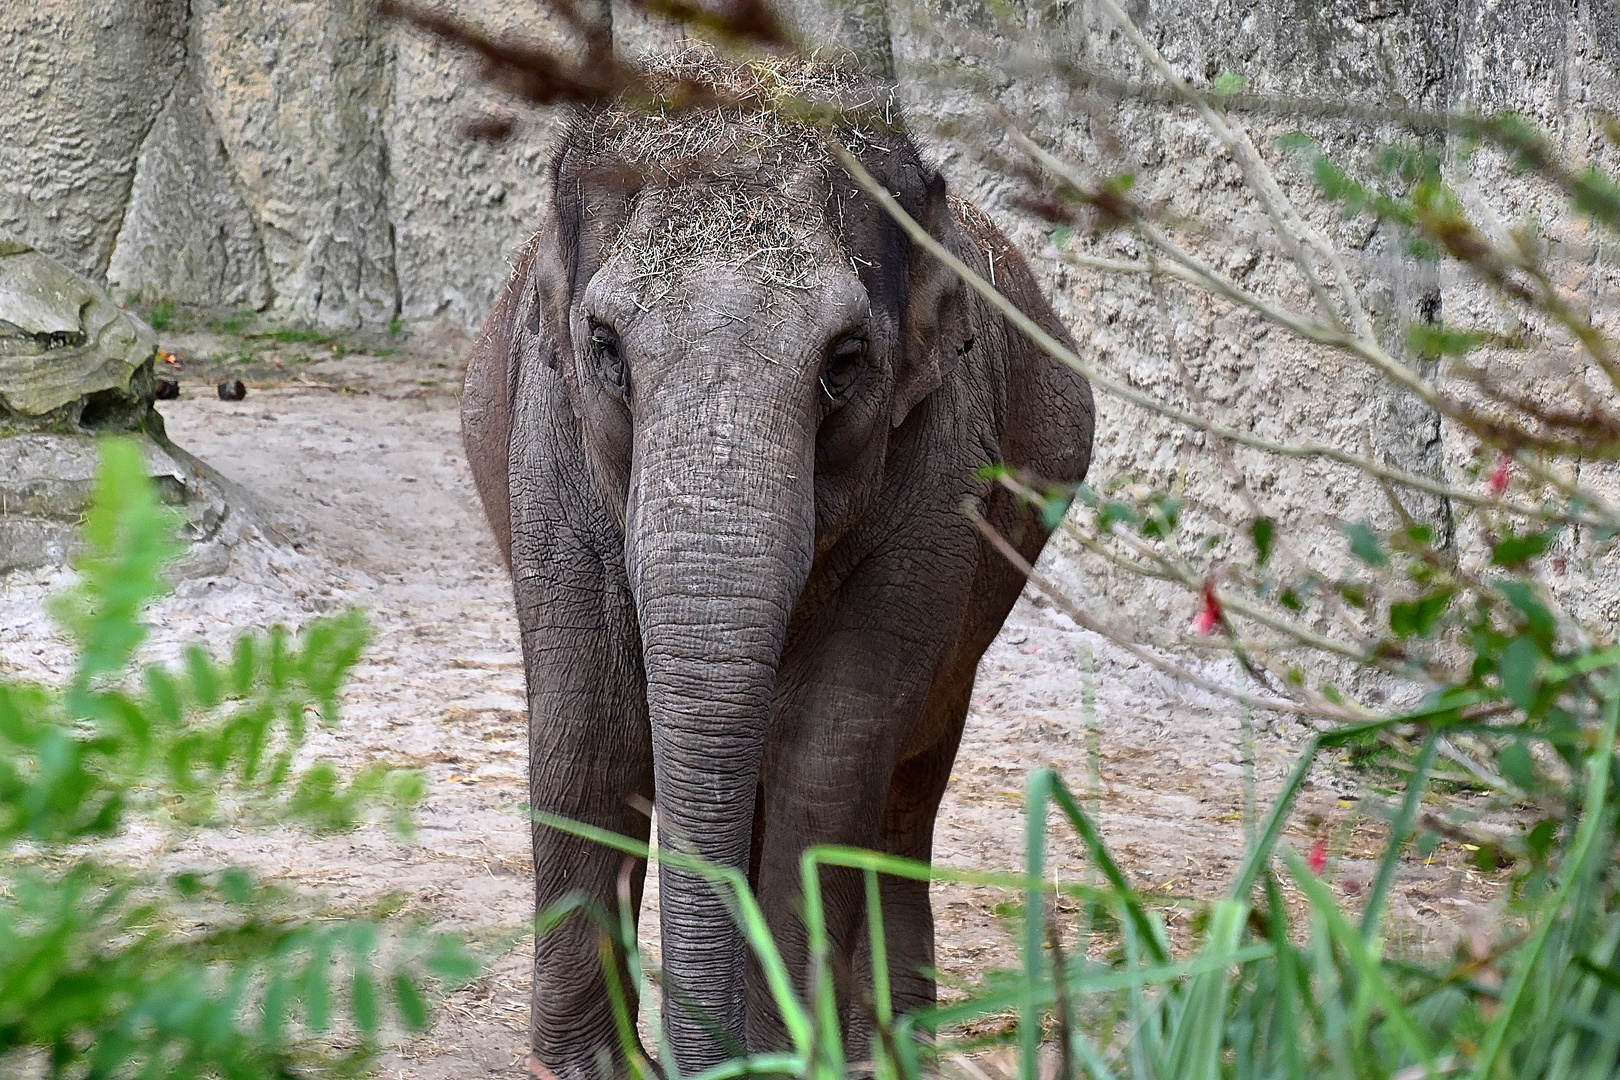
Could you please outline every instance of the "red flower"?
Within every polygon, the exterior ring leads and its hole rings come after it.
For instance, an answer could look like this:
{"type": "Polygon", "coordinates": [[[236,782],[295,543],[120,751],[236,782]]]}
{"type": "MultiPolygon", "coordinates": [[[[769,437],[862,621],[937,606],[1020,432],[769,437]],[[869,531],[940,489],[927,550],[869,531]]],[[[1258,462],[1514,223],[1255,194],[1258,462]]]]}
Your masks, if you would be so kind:
{"type": "Polygon", "coordinates": [[[1510,478],[1510,459],[1506,453],[1499,453],[1496,462],[1487,479],[1486,486],[1487,494],[1493,498],[1499,498],[1506,492],[1510,478]]]}
{"type": "Polygon", "coordinates": [[[1313,874],[1320,876],[1325,869],[1327,858],[1327,842],[1325,838],[1319,838],[1314,841],[1307,858],[1308,867],[1313,874]]]}
{"type": "Polygon", "coordinates": [[[1211,577],[1205,581],[1201,589],[1202,602],[1200,610],[1195,619],[1195,628],[1200,635],[1208,635],[1222,624],[1223,614],[1221,605],[1215,590],[1214,581],[1211,577]]]}

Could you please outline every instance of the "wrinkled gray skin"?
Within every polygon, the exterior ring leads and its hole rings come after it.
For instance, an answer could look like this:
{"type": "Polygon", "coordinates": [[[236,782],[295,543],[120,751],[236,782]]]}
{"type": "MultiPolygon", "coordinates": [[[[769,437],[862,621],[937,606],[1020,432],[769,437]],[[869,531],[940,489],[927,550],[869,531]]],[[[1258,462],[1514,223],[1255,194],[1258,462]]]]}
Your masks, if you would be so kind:
{"type": "MultiPolygon", "coordinates": [[[[555,203],[470,353],[463,409],[464,438],[487,515],[512,570],[529,686],[532,808],[644,839],[649,828],[635,797],[656,801],[662,843],[747,872],[795,979],[807,971],[805,932],[797,912],[800,854],[810,844],[843,843],[929,860],[934,820],[964,724],[977,664],[1019,594],[1024,579],[979,536],[961,507],[970,500],[1033,561],[1048,532],[1004,491],[976,477],[982,466],[1002,461],[1057,481],[1081,480],[1090,458],[1094,407],[1086,381],[1049,359],[901,232],[825,153],[756,142],[678,167],[639,160],[586,119],[556,160],[555,203]]],[[[742,1050],[782,1045],[786,1034],[736,927],[709,884],[666,865],[660,870],[666,1026],[681,1070],[689,1074],[742,1050]]],[[[593,923],[576,915],[536,945],[531,1066],[569,1080],[622,1069],[593,923]]],[[[954,203],[902,133],[890,132],[855,152],[932,234],[989,278],[1050,332],[1068,341],[1019,255],[979,211],[954,203]]],[[[539,825],[532,832],[538,908],[577,892],[616,912],[622,883],[639,907],[645,865],[539,825]]],[[[884,878],[882,899],[897,1013],[933,1001],[933,924],[926,884],[884,878]]],[[[822,879],[851,1052],[865,1053],[868,982],[862,878],[830,871],[822,879]]]]}

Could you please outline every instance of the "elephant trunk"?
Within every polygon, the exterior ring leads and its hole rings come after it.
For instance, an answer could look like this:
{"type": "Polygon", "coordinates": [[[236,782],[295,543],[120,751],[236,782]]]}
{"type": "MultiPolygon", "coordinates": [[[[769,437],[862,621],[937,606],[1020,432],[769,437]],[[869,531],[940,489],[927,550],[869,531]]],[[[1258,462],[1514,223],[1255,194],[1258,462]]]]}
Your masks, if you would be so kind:
{"type": "MultiPolygon", "coordinates": [[[[808,575],[814,548],[813,433],[795,411],[737,395],[695,393],[670,402],[637,424],[626,525],[626,559],[642,634],[662,846],[747,873],[762,749],[787,621],[808,575]]],[[[659,869],[666,1028],[681,1071],[690,1075],[733,1055],[745,1044],[744,940],[714,882],[666,864],[659,869]]]]}

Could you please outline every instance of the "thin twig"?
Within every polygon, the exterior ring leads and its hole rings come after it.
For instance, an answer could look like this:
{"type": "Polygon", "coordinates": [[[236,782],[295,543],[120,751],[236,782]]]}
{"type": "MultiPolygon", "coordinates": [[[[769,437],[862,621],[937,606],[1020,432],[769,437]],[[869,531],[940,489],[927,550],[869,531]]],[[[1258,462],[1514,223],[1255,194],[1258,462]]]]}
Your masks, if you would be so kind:
{"type": "Polygon", "coordinates": [[[1525,504],[1516,504],[1451,487],[1424,476],[1376,462],[1323,443],[1279,443],[1197,415],[1164,402],[1106,374],[1062,344],[917,223],[847,149],[831,141],[832,150],[859,185],[872,195],[913,240],[954,272],[1048,354],[1086,377],[1096,389],[1101,389],[1129,403],[1199,431],[1216,434],[1235,443],[1281,456],[1326,459],[1413,489],[1448,498],[1467,505],[1496,507],[1537,519],[1605,525],[1616,519],[1597,520],[1550,511],[1525,504]]]}
{"type": "Polygon", "coordinates": [[[1193,107],[1240,168],[1266,212],[1277,225],[1279,237],[1309,283],[1312,292],[1326,314],[1337,322],[1342,319],[1303,244],[1309,244],[1332,270],[1341,300],[1350,314],[1350,327],[1356,337],[1371,341],[1375,332],[1339,254],[1297,213],[1242,127],[1228,124],[1205,97],[1188,86],[1113,0],[1097,0],[1098,5],[1117,23],[1126,37],[1182,98],[1193,107]]]}
{"type": "Polygon", "coordinates": [[[1306,705],[1275,697],[1257,698],[1220,685],[1162,657],[1088,614],[1070,599],[1067,594],[1034,568],[983,516],[969,509],[968,515],[976,527],[1007,560],[1069,618],[1082,628],[1101,635],[1156,669],[1181,681],[1232,700],[1249,704],[1253,708],[1301,716],[1345,720],[1364,720],[1364,715],[1322,700],[1319,704],[1306,705]]]}

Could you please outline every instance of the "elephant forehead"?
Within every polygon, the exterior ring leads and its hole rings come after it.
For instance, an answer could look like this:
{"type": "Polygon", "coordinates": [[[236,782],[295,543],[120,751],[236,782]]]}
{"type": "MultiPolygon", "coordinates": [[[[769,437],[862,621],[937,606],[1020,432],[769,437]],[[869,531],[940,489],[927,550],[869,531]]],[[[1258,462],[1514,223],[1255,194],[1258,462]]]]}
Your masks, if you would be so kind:
{"type": "Polygon", "coordinates": [[[784,184],[777,189],[722,182],[645,191],[622,231],[610,242],[608,256],[624,260],[641,291],[657,295],[697,273],[729,272],[772,287],[809,290],[826,285],[831,264],[843,259],[838,240],[831,231],[823,211],[825,186],[811,183],[784,184]]]}

